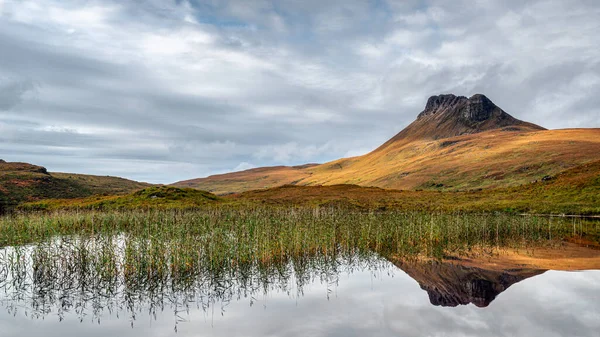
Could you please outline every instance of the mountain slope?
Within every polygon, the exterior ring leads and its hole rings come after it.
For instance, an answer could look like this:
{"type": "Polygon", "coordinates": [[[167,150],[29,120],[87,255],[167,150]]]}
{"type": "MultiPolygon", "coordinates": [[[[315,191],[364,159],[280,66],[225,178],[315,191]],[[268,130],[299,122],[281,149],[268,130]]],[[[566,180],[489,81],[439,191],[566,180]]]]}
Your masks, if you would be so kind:
{"type": "Polygon", "coordinates": [[[308,178],[311,174],[308,169],[318,164],[305,164],[307,165],[288,167],[290,166],[280,166],[256,168],[243,171],[211,176],[204,178],[194,179],[177,182],[173,186],[184,188],[198,188],[198,186],[210,186],[210,190],[222,194],[226,194],[241,191],[268,188],[289,184],[294,184],[301,179],[308,178]]]}
{"type": "Polygon", "coordinates": [[[451,95],[432,96],[414,122],[374,151],[363,156],[341,159],[324,164],[300,168],[280,167],[264,168],[204,178],[175,184],[175,186],[193,187],[221,194],[274,187],[286,184],[315,185],[351,184],[399,189],[462,190],[516,186],[551,176],[570,168],[600,159],[600,129],[579,129],[547,130],[537,125],[516,119],[498,107],[483,95],[475,95],[470,98],[451,95]]]}
{"type": "Polygon", "coordinates": [[[43,167],[25,163],[0,161],[0,207],[5,207],[27,201],[51,198],[73,198],[84,197],[96,194],[119,194],[128,193],[152,185],[116,177],[63,173],[50,173],[43,167]]]}
{"type": "MultiPolygon", "coordinates": [[[[296,186],[287,185],[265,190],[254,190],[231,195],[227,200],[274,205],[332,206],[366,209],[390,209],[406,211],[434,211],[453,212],[462,211],[473,212],[505,211],[521,213],[546,214],[567,214],[596,215],[600,214],[600,160],[566,170],[558,174],[536,182],[510,187],[458,192],[419,191],[384,189],[373,187],[363,187],[355,185],[296,186]]],[[[598,241],[597,235],[594,240],[598,241]]]]}

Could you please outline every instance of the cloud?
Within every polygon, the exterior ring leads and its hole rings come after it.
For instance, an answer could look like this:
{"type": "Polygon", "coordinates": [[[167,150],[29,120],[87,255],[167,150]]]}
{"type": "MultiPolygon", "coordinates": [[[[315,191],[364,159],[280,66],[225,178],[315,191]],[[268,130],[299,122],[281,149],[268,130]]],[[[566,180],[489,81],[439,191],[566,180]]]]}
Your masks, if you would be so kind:
{"type": "Polygon", "coordinates": [[[551,128],[600,126],[597,92],[600,87],[599,5],[593,2],[511,1],[448,2],[444,1],[252,1],[143,1],[24,0],[0,2],[0,112],[0,127],[3,131],[0,148],[7,160],[20,160],[47,166],[51,170],[103,173],[108,168],[112,174],[164,183],[228,170],[244,162],[258,166],[323,162],[373,149],[409,124],[422,109],[428,96],[449,91],[466,96],[481,91],[514,116],[551,128]],[[112,163],[104,168],[97,163],[112,163]]]}
{"type": "Polygon", "coordinates": [[[11,109],[20,103],[25,99],[25,95],[35,89],[32,82],[27,80],[17,81],[12,81],[9,79],[0,79],[0,111],[5,110],[9,110],[11,109]]]}
{"type": "Polygon", "coordinates": [[[256,166],[250,163],[246,162],[242,162],[232,169],[232,171],[236,172],[239,171],[243,171],[255,168],[256,166]]]}

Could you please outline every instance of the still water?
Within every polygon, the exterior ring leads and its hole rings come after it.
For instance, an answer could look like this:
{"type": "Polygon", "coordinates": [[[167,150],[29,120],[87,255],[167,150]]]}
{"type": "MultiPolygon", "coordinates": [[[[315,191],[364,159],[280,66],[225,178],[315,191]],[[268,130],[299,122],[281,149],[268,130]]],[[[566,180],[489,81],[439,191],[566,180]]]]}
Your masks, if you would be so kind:
{"type": "Polygon", "coordinates": [[[81,247],[70,245],[72,251],[61,246],[61,255],[53,255],[32,246],[20,249],[6,248],[0,250],[0,337],[23,336],[357,336],[597,336],[600,329],[600,271],[566,272],[534,270],[493,271],[439,263],[394,263],[373,254],[328,257],[312,256],[285,260],[267,268],[254,266],[230,268],[218,271],[196,270],[193,278],[175,280],[173,275],[152,276],[134,275],[125,268],[118,269],[107,279],[100,279],[98,256],[81,255],[81,247]]]}

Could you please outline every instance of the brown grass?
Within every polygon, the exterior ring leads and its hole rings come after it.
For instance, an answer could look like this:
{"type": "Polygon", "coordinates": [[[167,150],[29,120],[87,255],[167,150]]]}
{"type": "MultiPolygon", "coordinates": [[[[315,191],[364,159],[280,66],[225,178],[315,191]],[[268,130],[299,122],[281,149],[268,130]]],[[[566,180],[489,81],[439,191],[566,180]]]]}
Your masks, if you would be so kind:
{"type": "Polygon", "coordinates": [[[573,271],[579,270],[600,269],[600,251],[595,244],[590,246],[568,242],[558,247],[538,247],[526,249],[516,249],[504,248],[498,251],[494,254],[490,254],[485,252],[474,252],[467,256],[454,257],[446,261],[454,264],[491,270],[535,269],[573,271]]]}
{"type": "Polygon", "coordinates": [[[600,159],[600,129],[564,129],[528,132],[496,130],[438,140],[420,140],[414,141],[402,140],[391,142],[364,156],[342,159],[327,163],[303,168],[283,166],[257,169],[191,180],[174,185],[197,188],[220,194],[262,189],[288,184],[301,185],[324,185],[351,184],[396,189],[416,189],[453,191],[516,186],[539,180],[546,176],[553,176],[567,169],[600,159]]]}
{"type": "Polygon", "coordinates": [[[9,208],[21,202],[52,198],[75,198],[101,194],[107,195],[124,194],[150,186],[150,184],[141,183],[121,178],[108,176],[98,176],[78,174],[48,172],[44,167],[20,162],[0,162],[0,213],[5,207],[9,208]]]}
{"type": "Polygon", "coordinates": [[[22,205],[21,209],[102,208],[191,208],[202,206],[207,202],[211,204],[226,204],[242,206],[257,205],[292,207],[299,206],[308,206],[331,207],[360,210],[386,210],[440,212],[492,212],[497,211],[511,213],[600,215],[600,160],[569,169],[542,181],[511,187],[465,191],[421,191],[384,189],[376,187],[363,187],[355,185],[307,186],[289,185],[228,195],[220,198],[202,191],[167,187],[162,189],[171,189],[162,197],[152,197],[155,187],[125,196],[110,196],[63,200],[45,200],[22,205]]]}

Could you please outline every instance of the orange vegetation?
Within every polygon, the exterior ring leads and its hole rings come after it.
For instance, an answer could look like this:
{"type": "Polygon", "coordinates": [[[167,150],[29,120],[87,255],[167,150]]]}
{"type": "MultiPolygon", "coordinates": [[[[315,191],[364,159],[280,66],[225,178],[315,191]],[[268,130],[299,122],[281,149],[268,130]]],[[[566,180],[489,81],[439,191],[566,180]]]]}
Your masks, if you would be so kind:
{"type": "Polygon", "coordinates": [[[442,139],[426,139],[394,138],[376,150],[363,156],[342,159],[319,165],[309,165],[301,167],[268,167],[192,180],[173,184],[182,187],[192,187],[222,194],[269,188],[288,184],[313,186],[318,185],[352,184],[396,189],[463,190],[516,186],[539,180],[546,176],[553,176],[567,169],[600,159],[600,129],[570,129],[531,131],[526,128],[506,128],[442,139]]]}
{"type": "Polygon", "coordinates": [[[556,270],[570,271],[596,269],[600,269],[600,250],[596,243],[588,246],[569,242],[564,244],[560,247],[537,247],[529,249],[503,249],[497,254],[474,254],[470,256],[449,260],[451,263],[465,266],[483,268],[489,270],[533,269],[556,270]]]}

